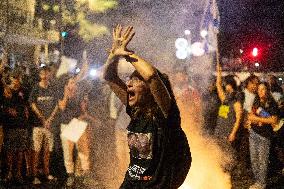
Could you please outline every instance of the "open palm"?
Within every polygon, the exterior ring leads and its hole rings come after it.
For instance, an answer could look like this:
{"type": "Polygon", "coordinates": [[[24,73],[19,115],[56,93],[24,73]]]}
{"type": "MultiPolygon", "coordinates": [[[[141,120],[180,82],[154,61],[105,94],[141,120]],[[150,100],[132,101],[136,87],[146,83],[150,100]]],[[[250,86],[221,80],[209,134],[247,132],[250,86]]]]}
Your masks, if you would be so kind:
{"type": "Polygon", "coordinates": [[[128,42],[129,43],[135,34],[132,26],[128,26],[126,30],[123,33],[122,30],[123,29],[121,25],[117,25],[115,29],[113,31],[113,43],[111,51],[114,55],[119,56],[124,56],[132,54],[134,52],[132,52],[127,49],[128,42]]]}

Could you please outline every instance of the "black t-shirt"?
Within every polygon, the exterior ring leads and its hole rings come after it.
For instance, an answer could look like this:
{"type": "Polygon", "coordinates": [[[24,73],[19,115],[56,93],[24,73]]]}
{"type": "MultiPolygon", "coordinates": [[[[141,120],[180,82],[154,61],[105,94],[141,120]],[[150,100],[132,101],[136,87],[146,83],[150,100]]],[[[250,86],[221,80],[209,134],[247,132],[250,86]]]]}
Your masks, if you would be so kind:
{"type": "MultiPolygon", "coordinates": [[[[49,118],[52,112],[57,104],[58,100],[56,97],[54,89],[52,86],[48,86],[47,88],[43,88],[39,86],[39,84],[35,85],[30,95],[30,96],[29,100],[30,104],[35,103],[37,107],[44,117],[47,119],[49,118]]],[[[41,123],[40,119],[36,118],[34,121],[35,126],[42,126],[42,121],[41,123]]]]}
{"type": "Polygon", "coordinates": [[[148,117],[145,115],[141,115],[131,121],[127,128],[128,132],[127,136],[128,140],[128,144],[130,149],[130,156],[131,161],[127,172],[129,177],[133,180],[139,180],[143,176],[150,176],[154,174],[155,168],[152,166],[158,166],[154,162],[158,160],[160,155],[157,146],[157,141],[156,141],[158,129],[159,129],[158,120],[154,120],[154,118],[148,117]]]}
{"type": "MultiPolygon", "coordinates": [[[[274,99],[273,98],[269,98],[269,100],[265,103],[260,102],[259,98],[256,98],[253,105],[252,111],[256,114],[258,109],[261,108],[271,116],[279,116],[279,111],[278,106],[274,99]]],[[[271,125],[269,124],[264,124],[261,126],[259,126],[255,124],[253,124],[252,127],[253,131],[254,131],[258,134],[266,138],[269,138],[273,136],[273,129],[271,125]]],[[[263,116],[259,115],[257,115],[261,117],[263,116]]]]}
{"type": "Polygon", "coordinates": [[[2,117],[3,115],[2,122],[5,129],[23,128],[27,128],[27,121],[28,121],[26,112],[28,105],[27,96],[24,89],[20,89],[17,91],[12,92],[12,97],[10,98],[6,98],[3,94],[2,97],[2,117]],[[12,115],[14,114],[10,111],[16,112],[16,115],[12,115]]]}
{"type": "Polygon", "coordinates": [[[68,100],[66,107],[64,111],[61,111],[61,117],[60,119],[61,123],[66,124],[67,124],[74,118],[78,118],[80,116],[81,112],[80,103],[82,98],[80,97],[73,97],[73,98],[68,100]]]}
{"type": "Polygon", "coordinates": [[[217,138],[227,140],[227,138],[231,132],[233,128],[236,121],[236,113],[234,109],[234,105],[237,101],[238,102],[242,103],[242,99],[240,97],[239,93],[235,92],[231,93],[233,94],[226,94],[226,97],[223,103],[220,105],[218,113],[217,124],[215,129],[214,134],[217,138]]]}
{"type": "Polygon", "coordinates": [[[171,186],[175,186],[179,187],[183,182],[188,172],[190,166],[191,160],[190,152],[186,137],[180,126],[180,120],[179,111],[175,103],[173,104],[168,117],[166,119],[160,109],[148,115],[144,113],[139,114],[133,117],[135,109],[127,107],[127,112],[132,119],[127,128],[128,132],[128,143],[130,150],[130,163],[127,171],[125,180],[123,185],[134,187],[138,183],[139,186],[143,185],[144,188],[162,188],[167,189],[171,186]],[[148,176],[152,177],[150,181],[145,182],[145,181],[140,182],[140,179],[148,176]]]}
{"type": "Polygon", "coordinates": [[[89,90],[88,88],[89,86],[83,81],[77,83],[77,87],[78,87],[73,97],[69,98],[64,111],[62,112],[61,110],[61,123],[66,124],[67,124],[74,118],[78,118],[81,114],[81,103],[85,94],[87,94],[89,90]]]}

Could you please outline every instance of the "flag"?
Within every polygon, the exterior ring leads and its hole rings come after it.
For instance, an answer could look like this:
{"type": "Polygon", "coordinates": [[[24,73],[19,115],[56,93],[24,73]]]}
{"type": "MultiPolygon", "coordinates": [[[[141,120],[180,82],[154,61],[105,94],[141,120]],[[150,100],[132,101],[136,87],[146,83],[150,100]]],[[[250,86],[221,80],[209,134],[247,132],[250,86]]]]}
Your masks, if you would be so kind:
{"type": "Polygon", "coordinates": [[[206,53],[207,53],[218,50],[217,49],[217,35],[219,31],[220,21],[220,19],[218,7],[216,0],[207,0],[205,8],[202,22],[200,31],[204,30],[207,31],[207,34],[204,40],[204,48],[206,53]]]}

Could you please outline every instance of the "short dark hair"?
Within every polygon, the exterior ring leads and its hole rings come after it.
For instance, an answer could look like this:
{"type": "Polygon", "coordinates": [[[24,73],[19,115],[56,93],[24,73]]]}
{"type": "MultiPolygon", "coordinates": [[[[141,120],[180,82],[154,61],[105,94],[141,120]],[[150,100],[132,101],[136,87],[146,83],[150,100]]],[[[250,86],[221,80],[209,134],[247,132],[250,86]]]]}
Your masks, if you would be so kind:
{"type": "MultiPolygon", "coordinates": [[[[259,85],[263,85],[265,86],[267,91],[266,96],[267,94],[267,101],[270,103],[274,103],[277,107],[277,104],[272,95],[270,89],[269,84],[266,82],[260,82],[259,85]]],[[[260,99],[258,95],[257,95],[255,99],[255,105],[256,103],[259,107],[260,103],[260,99]]]]}
{"type": "Polygon", "coordinates": [[[229,76],[225,76],[224,81],[225,85],[231,85],[234,90],[237,90],[237,84],[236,80],[235,80],[233,75],[227,75],[229,76]]]}
{"type": "Polygon", "coordinates": [[[247,87],[248,83],[251,82],[256,79],[259,80],[259,77],[253,74],[249,76],[244,82],[244,87],[247,87]]]}
{"type": "Polygon", "coordinates": [[[134,77],[136,77],[143,81],[145,81],[143,77],[139,74],[139,72],[135,70],[129,77],[130,79],[134,77]]]}

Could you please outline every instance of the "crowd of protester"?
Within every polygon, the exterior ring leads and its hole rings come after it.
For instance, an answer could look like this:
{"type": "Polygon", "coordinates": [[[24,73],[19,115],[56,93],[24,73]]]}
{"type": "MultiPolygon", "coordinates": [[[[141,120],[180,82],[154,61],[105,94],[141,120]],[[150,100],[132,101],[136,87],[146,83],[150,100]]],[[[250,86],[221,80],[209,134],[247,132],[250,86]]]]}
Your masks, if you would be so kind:
{"type": "MultiPolygon", "coordinates": [[[[91,135],[92,127],[103,122],[101,115],[96,117],[94,111],[90,112],[91,107],[89,98],[92,98],[94,79],[87,78],[88,64],[84,56],[82,66],[80,73],[66,73],[57,78],[56,75],[59,65],[50,63],[49,65],[39,66],[35,69],[27,73],[25,68],[18,66],[12,69],[4,59],[1,63],[0,74],[0,97],[1,115],[0,126],[1,178],[1,183],[31,183],[38,186],[44,182],[52,182],[64,178],[67,186],[73,186],[75,181],[75,175],[78,158],[80,166],[80,175],[83,179],[83,183],[87,185],[89,184],[96,185],[96,181],[92,178],[91,171],[92,165],[90,156],[91,150],[91,135]],[[82,132],[78,139],[73,141],[69,138],[62,135],[65,128],[74,119],[87,125],[82,132]]],[[[100,108],[104,110],[104,105],[100,104],[100,108]]],[[[102,104],[106,102],[101,99],[102,104]]],[[[97,91],[100,90],[97,84],[97,91]]]]}
{"type": "MultiPolygon", "coordinates": [[[[22,183],[28,178],[33,184],[38,185],[45,181],[54,181],[63,175],[66,179],[66,186],[72,186],[75,181],[75,164],[74,151],[76,151],[80,161],[83,176],[86,183],[91,180],[90,176],[92,167],[90,159],[91,144],[90,139],[92,125],[99,124],[97,120],[113,126],[117,115],[111,115],[107,118],[101,116],[108,113],[103,110],[96,117],[89,112],[91,95],[91,87],[88,80],[82,80],[86,73],[87,64],[83,64],[80,74],[66,74],[56,78],[57,64],[37,68],[27,74],[23,68],[10,69],[2,61],[0,71],[0,104],[1,108],[0,133],[1,171],[3,182],[15,182],[22,183]],[[64,129],[74,118],[85,121],[88,125],[85,131],[77,142],[69,140],[61,136],[64,129]],[[56,161],[52,163],[54,153],[56,161]],[[62,149],[62,157],[59,156],[62,149]],[[62,170],[63,174],[57,174],[62,170]],[[57,171],[49,170],[53,168],[57,171]]],[[[202,96],[204,125],[204,130],[210,135],[215,138],[222,151],[233,159],[233,163],[222,168],[236,178],[249,176],[256,181],[249,189],[264,189],[267,184],[267,178],[270,171],[280,171],[284,175],[283,142],[284,129],[278,127],[283,124],[284,112],[284,98],[283,91],[276,77],[272,75],[264,79],[252,74],[242,83],[238,86],[235,75],[229,75],[223,78],[221,66],[217,64],[217,78],[211,78],[209,88],[202,96]]],[[[113,98],[113,92],[108,97],[96,95],[97,98],[113,98]]],[[[95,106],[102,108],[102,103],[95,106]]],[[[185,85],[188,81],[182,78],[185,85]]],[[[118,105],[120,110],[122,105],[118,105]]]]}
{"type": "Polygon", "coordinates": [[[212,80],[208,90],[203,94],[203,105],[204,128],[207,134],[211,135],[216,141],[220,148],[226,156],[231,156],[232,162],[223,167],[224,171],[229,173],[233,179],[237,179],[250,177],[250,179],[254,180],[254,184],[250,186],[250,189],[264,189],[268,185],[267,181],[268,175],[279,174],[284,174],[284,161],[283,157],[284,149],[283,141],[284,133],[283,125],[284,111],[284,101],[283,90],[277,77],[271,75],[261,78],[252,74],[244,81],[238,85],[236,75],[230,75],[222,76],[224,74],[219,63],[217,63],[216,78],[212,80]]]}

